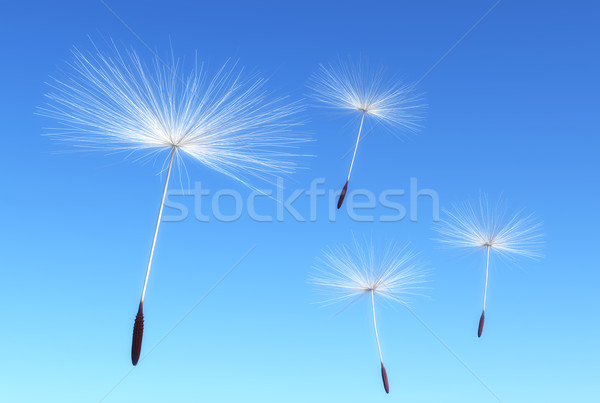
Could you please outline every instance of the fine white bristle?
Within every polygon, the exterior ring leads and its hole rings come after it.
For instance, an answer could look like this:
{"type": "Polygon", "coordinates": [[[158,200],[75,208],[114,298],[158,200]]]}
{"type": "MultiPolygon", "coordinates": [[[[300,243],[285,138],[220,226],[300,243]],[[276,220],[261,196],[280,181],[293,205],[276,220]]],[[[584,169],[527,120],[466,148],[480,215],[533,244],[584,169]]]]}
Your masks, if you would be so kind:
{"type": "Polygon", "coordinates": [[[383,297],[389,300],[406,304],[410,295],[420,295],[421,284],[425,282],[426,272],[419,261],[417,254],[409,250],[407,246],[401,246],[391,241],[383,250],[376,250],[372,242],[365,241],[364,244],[355,239],[352,245],[341,245],[327,250],[314,267],[315,271],[309,282],[329,296],[322,303],[329,304],[345,301],[353,301],[364,296],[368,296],[372,291],[374,295],[383,297]]]}
{"type": "Polygon", "coordinates": [[[47,95],[47,105],[39,110],[39,114],[56,119],[61,125],[48,131],[56,139],[71,141],[84,148],[114,151],[139,151],[145,155],[175,148],[176,156],[187,155],[208,167],[248,184],[247,177],[289,173],[295,169],[293,148],[307,139],[293,134],[297,124],[294,120],[301,107],[287,99],[273,97],[266,87],[266,81],[254,75],[247,75],[236,63],[226,62],[215,74],[210,74],[204,66],[197,65],[186,75],[178,61],[174,60],[168,65],[156,56],[149,66],[132,50],[119,51],[113,44],[111,51],[105,52],[96,49],[92,52],[73,51],[73,60],[62,78],[54,78],[49,84],[52,89],[47,95]]]}
{"type": "Polygon", "coordinates": [[[313,91],[316,100],[330,107],[356,111],[363,113],[374,118],[380,122],[387,123],[388,127],[414,131],[418,129],[424,107],[419,95],[415,93],[413,86],[389,79],[385,79],[384,72],[380,69],[372,69],[364,63],[340,63],[336,65],[321,65],[318,71],[311,79],[309,86],[313,91]]]}
{"type": "Polygon", "coordinates": [[[507,257],[521,256],[535,259],[542,256],[540,249],[543,244],[542,240],[541,223],[535,220],[533,214],[524,215],[520,213],[509,215],[501,202],[491,207],[486,197],[482,197],[476,205],[467,202],[453,206],[453,208],[445,211],[447,218],[441,221],[439,225],[435,227],[440,235],[439,242],[452,247],[472,249],[487,248],[507,257]]]}

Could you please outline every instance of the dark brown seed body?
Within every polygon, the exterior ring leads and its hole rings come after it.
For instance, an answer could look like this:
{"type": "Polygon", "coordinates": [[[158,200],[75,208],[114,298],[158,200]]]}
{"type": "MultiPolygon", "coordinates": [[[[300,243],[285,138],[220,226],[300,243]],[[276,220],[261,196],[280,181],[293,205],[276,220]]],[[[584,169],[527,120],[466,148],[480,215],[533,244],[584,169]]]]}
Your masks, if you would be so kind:
{"type": "Polygon", "coordinates": [[[389,386],[387,374],[384,366],[382,362],[381,364],[381,370],[382,378],[384,386],[385,391],[389,394],[389,386]]]}
{"type": "Polygon", "coordinates": [[[339,199],[338,198],[337,208],[338,210],[342,206],[347,190],[348,184],[348,180],[347,180],[341,192],[339,199]]]}
{"type": "Polygon", "coordinates": [[[482,314],[479,321],[478,332],[478,337],[481,337],[483,329],[484,323],[484,321],[485,309],[482,313],[482,314]]]}
{"type": "Polygon", "coordinates": [[[143,334],[144,326],[143,303],[141,301],[139,307],[136,317],[133,330],[132,346],[131,351],[131,356],[132,364],[135,366],[138,362],[140,355],[142,343],[143,334]]]}

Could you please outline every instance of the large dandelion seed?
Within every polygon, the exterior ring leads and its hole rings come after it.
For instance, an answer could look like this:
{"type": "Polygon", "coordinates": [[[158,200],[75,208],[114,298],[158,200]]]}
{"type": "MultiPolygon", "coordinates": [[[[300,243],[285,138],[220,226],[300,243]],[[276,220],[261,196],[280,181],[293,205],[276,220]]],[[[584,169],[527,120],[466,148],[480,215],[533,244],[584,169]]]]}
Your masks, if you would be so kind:
{"type": "Polygon", "coordinates": [[[490,252],[509,258],[522,257],[536,259],[541,257],[540,249],[542,242],[541,223],[537,222],[532,214],[526,215],[519,214],[508,215],[500,202],[494,206],[490,206],[486,198],[482,197],[475,206],[468,202],[455,206],[450,210],[444,210],[447,216],[436,229],[440,235],[439,241],[448,246],[472,250],[483,249],[486,253],[486,271],[483,302],[483,308],[478,327],[478,337],[481,337],[484,324],[489,270],[490,252]]]}
{"type": "Polygon", "coordinates": [[[386,370],[384,366],[377,328],[375,312],[375,305],[376,297],[381,297],[389,301],[407,304],[407,297],[419,294],[420,285],[425,281],[426,274],[418,260],[416,254],[412,252],[405,246],[401,247],[397,244],[391,243],[381,251],[376,251],[372,243],[361,244],[355,239],[351,246],[342,245],[326,251],[323,257],[319,258],[310,281],[316,288],[329,296],[321,302],[326,305],[343,302],[352,303],[364,298],[369,298],[372,306],[373,324],[380,359],[382,380],[386,393],[389,393],[389,384],[386,370]]]}
{"type": "Polygon", "coordinates": [[[312,89],[316,100],[331,107],[360,113],[361,117],[357,138],[346,182],[339,197],[337,206],[338,210],[344,201],[357,150],[366,116],[371,117],[377,124],[384,123],[390,128],[395,130],[416,131],[419,127],[423,106],[419,97],[415,94],[413,86],[403,84],[397,81],[385,79],[382,69],[377,70],[371,69],[364,64],[341,64],[337,65],[320,65],[319,71],[313,76],[309,85],[312,89]]]}
{"type": "Polygon", "coordinates": [[[187,157],[246,184],[249,177],[293,172],[295,165],[290,159],[293,155],[293,148],[304,139],[292,135],[295,124],[292,119],[299,110],[299,106],[282,98],[274,98],[266,88],[266,81],[254,75],[245,75],[244,70],[228,62],[214,74],[209,74],[203,66],[197,64],[189,74],[184,76],[180,64],[175,60],[168,65],[156,56],[150,65],[145,64],[134,51],[119,51],[114,45],[110,52],[102,52],[97,48],[92,52],[73,51],[73,58],[63,78],[56,78],[49,84],[52,89],[47,95],[47,105],[39,110],[40,114],[57,120],[60,124],[58,128],[50,129],[48,134],[59,140],[69,141],[87,149],[138,152],[145,156],[162,152],[169,153],[166,177],[134,329],[132,347],[132,363],[136,366],[140,355],[143,332],[143,304],[169,181],[174,160],[187,157]]]}

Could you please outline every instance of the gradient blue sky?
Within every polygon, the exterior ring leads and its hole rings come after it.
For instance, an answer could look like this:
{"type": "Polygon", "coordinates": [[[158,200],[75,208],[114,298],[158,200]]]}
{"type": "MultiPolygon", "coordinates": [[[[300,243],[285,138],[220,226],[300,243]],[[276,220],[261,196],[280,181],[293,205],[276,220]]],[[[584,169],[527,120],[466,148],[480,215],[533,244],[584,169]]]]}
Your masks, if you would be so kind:
{"type": "MultiPolygon", "coordinates": [[[[379,308],[380,335],[391,387],[390,396],[383,393],[368,304],[360,304],[335,316],[336,310],[319,308],[307,279],[315,258],[325,246],[351,240],[351,232],[410,242],[432,269],[429,297],[415,300],[412,308],[503,402],[595,402],[600,394],[597,245],[599,240],[599,101],[598,3],[521,2],[504,0],[419,84],[429,105],[423,131],[402,141],[379,129],[360,146],[351,186],[379,191],[390,188],[409,189],[409,178],[417,178],[420,187],[437,190],[442,207],[486,193],[504,197],[512,208],[534,211],[543,222],[546,235],[545,259],[511,266],[495,260],[491,269],[485,336],[476,338],[483,286],[482,255],[464,256],[438,248],[433,241],[431,203],[421,199],[418,222],[357,223],[340,213],[335,224],[326,220],[326,199],[320,200],[317,222],[254,223],[246,217],[233,223],[186,221],[162,225],[145,306],[146,326],[143,354],[148,352],[231,266],[255,244],[255,249],[179,326],[108,395],[105,402],[387,402],[496,402],[496,398],[403,306],[379,308]]],[[[0,402],[98,402],[130,369],[130,337],[162,186],[157,167],[99,153],[61,153],[70,149],[39,135],[53,122],[33,114],[42,103],[48,76],[64,66],[72,46],[89,47],[88,34],[96,39],[110,37],[149,56],[140,41],[98,1],[33,2],[4,2],[0,13],[2,144],[2,230],[0,234],[0,315],[0,402]]],[[[197,49],[199,57],[215,67],[231,57],[271,78],[272,86],[299,99],[307,95],[306,81],[321,62],[363,57],[410,81],[417,81],[494,5],[494,1],[302,2],[119,2],[106,0],[121,19],[153,49],[191,59],[197,49]]],[[[341,187],[350,160],[341,156],[353,145],[356,121],[341,114],[310,107],[305,128],[317,140],[306,149],[316,156],[308,162],[309,168],[286,180],[289,189],[308,187],[314,177],[327,178],[326,189],[341,187]]],[[[232,188],[246,196],[251,191],[227,178],[190,163],[190,178],[213,190],[232,188]]],[[[275,202],[264,200],[260,207],[264,214],[275,214],[275,202]]],[[[306,214],[306,200],[297,207],[306,214]]]]}

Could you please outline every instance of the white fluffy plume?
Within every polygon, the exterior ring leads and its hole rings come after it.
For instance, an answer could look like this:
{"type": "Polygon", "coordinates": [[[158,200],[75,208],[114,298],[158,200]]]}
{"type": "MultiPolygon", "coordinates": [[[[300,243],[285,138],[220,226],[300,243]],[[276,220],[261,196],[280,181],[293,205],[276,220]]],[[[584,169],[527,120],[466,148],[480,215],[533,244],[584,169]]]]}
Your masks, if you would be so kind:
{"type": "Polygon", "coordinates": [[[50,84],[52,91],[47,95],[48,104],[38,112],[60,122],[60,127],[49,130],[49,134],[58,139],[72,141],[87,149],[141,151],[144,155],[175,148],[176,156],[187,155],[208,167],[246,183],[247,175],[263,177],[268,174],[288,173],[294,171],[293,148],[306,138],[293,135],[295,114],[301,109],[298,104],[289,102],[284,98],[274,98],[265,87],[266,80],[247,74],[234,63],[228,62],[213,74],[209,74],[204,66],[196,64],[189,74],[184,75],[181,65],[175,60],[167,64],[157,57],[147,66],[134,51],[119,51],[114,44],[108,53],[96,49],[92,52],[73,51],[73,60],[62,78],[54,78],[50,84]]]}
{"type": "Polygon", "coordinates": [[[435,227],[440,235],[439,241],[448,246],[471,249],[488,248],[504,256],[520,256],[532,258],[538,258],[542,256],[540,250],[542,243],[541,223],[535,220],[533,214],[526,214],[518,213],[509,215],[501,201],[491,207],[486,197],[481,197],[478,203],[474,205],[468,202],[456,205],[451,210],[445,210],[447,218],[441,221],[440,225],[435,227]]]}
{"type": "Polygon", "coordinates": [[[420,98],[415,92],[413,86],[404,84],[396,80],[386,79],[383,70],[371,68],[364,63],[339,63],[335,65],[321,65],[318,71],[311,79],[309,86],[314,92],[315,99],[331,107],[361,112],[376,119],[380,122],[387,123],[389,127],[414,131],[419,128],[419,124],[424,106],[420,98]]]}
{"type": "Polygon", "coordinates": [[[418,295],[427,273],[419,261],[417,254],[409,250],[406,245],[402,246],[392,241],[380,250],[376,250],[372,241],[366,241],[362,243],[355,239],[351,245],[341,245],[327,250],[314,267],[315,271],[309,281],[328,296],[322,303],[329,304],[345,301],[353,302],[364,296],[368,296],[371,292],[389,300],[407,304],[409,295],[418,295]]]}

